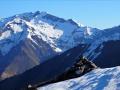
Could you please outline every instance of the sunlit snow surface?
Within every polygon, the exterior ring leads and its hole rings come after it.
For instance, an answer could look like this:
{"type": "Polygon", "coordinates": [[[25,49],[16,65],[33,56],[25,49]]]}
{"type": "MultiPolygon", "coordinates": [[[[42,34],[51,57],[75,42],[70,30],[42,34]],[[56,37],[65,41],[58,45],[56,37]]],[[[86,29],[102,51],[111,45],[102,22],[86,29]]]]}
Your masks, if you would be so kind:
{"type": "Polygon", "coordinates": [[[32,40],[33,42],[33,43],[37,44],[34,39],[33,36],[37,36],[37,37],[45,42],[50,45],[51,48],[56,52],[63,52],[79,44],[80,43],[82,43],[89,42],[85,40],[88,39],[92,40],[92,36],[93,32],[97,32],[99,30],[97,29],[91,28],[86,26],[82,26],[78,24],[71,19],[67,20],[65,20],[61,18],[56,17],[44,12],[36,12],[34,13],[25,13],[16,15],[12,17],[1,19],[0,20],[0,51],[2,55],[6,55],[12,48],[20,43],[20,42],[25,40],[26,38],[32,40]]]}
{"type": "Polygon", "coordinates": [[[98,69],[94,70],[87,74],[81,77],[65,81],[56,83],[54,84],[50,84],[50,85],[39,88],[37,89],[40,90],[120,90],[120,66],[116,67],[103,69],[98,69]]]}

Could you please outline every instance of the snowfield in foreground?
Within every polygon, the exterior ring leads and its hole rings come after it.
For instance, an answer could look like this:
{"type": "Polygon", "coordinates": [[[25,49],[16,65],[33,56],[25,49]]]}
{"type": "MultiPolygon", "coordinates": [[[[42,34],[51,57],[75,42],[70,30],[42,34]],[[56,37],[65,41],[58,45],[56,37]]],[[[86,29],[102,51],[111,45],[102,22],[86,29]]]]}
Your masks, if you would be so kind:
{"type": "Polygon", "coordinates": [[[78,78],[68,80],[61,82],[57,82],[59,83],[52,84],[42,87],[38,88],[38,90],[120,90],[120,66],[118,66],[116,67],[103,69],[99,69],[99,68],[90,72],[83,76],[78,78]]]}

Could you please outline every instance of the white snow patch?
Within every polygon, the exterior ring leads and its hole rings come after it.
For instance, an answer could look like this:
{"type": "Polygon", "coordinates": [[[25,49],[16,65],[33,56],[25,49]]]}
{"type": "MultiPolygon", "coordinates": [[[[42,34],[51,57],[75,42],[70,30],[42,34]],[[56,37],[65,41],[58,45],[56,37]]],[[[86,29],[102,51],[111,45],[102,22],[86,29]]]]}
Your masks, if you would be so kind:
{"type": "Polygon", "coordinates": [[[85,33],[87,35],[92,35],[92,34],[91,30],[88,26],[85,33]]]}
{"type": "Polygon", "coordinates": [[[12,25],[14,24],[11,24],[11,29],[15,30],[14,31],[14,33],[22,32],[23,30],[21,26],[19,26],[16,24],[12,25]]]}
{"type": "Polygon", "coordinates": [[[77,26],[84,27],[86,26],[82,24],[81,23],[79,20],[71,19],[79,25],[77,26]]]}
{"type": "Polygon", "coordinates": [[[55,48],[55,51],[57,52],[61,52],[63,51],[59,48],[55,48]]]}
{"type": "Polygon", "coordinates": [[[77,78],[64,81],[52,84],[38,88],[38,90],[60,90],[58,89],[63,90],[120,90],[120,84],[119,86],[120,80],[120,66],[117,66],[117,67],[102,69],[99,68],[88,73],[81,77],[77,78]]]}
{"type": "Polygon", "coordinates": [[[1,36],[0,35],[0,40],[6,39],[10,37],[11,36],[11,32],[12,31],[8,30],[4,32],[3,32],[1,36]]]}

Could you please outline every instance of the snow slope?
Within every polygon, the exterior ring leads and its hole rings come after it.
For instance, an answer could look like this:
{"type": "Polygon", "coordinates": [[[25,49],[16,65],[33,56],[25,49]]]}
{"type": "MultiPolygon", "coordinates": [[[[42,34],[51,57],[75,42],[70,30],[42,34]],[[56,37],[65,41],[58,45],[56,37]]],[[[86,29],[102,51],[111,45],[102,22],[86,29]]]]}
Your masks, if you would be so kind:
{"type": "Polygon", "coordinates": [[[99,68],[88,73],[83,76],[78,78],[72,79],[65,81],[52,84],[42,87],[38,88],[38,90],[120,90],[120,66],[118,66],[116,67],[111,68],[99,69],[99,68]]]}

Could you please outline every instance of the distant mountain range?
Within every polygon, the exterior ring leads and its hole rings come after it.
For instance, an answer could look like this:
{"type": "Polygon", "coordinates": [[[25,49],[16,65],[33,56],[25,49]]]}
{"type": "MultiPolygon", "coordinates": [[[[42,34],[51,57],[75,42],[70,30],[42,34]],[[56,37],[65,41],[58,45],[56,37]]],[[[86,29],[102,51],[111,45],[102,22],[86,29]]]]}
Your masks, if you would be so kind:
{"type": "Polygon", "coordinates": [[[66,51],[74,47],[82,44],[83,45],[87,45],[87,46],[83,52],[83,56],[87,57],[90,60],[94,62],[100,67],[110,67],[118,65],[120,65],[120,54],[119,56],[120,50],[120,26],[115,27],[103,30],[101,30],[87,26],[85,26],[71,19],[66,20],[52,15],[45,12],[41,12],[37,11],[38,12],[32,13],[33,12],[15,15],[11,17],[5,18],[0,19],[0,69],[1,79],[4,79],[11,76],[22,73],[27,70],[32,68],[39,64],[44,62],[49,59],[66,51]]]}

